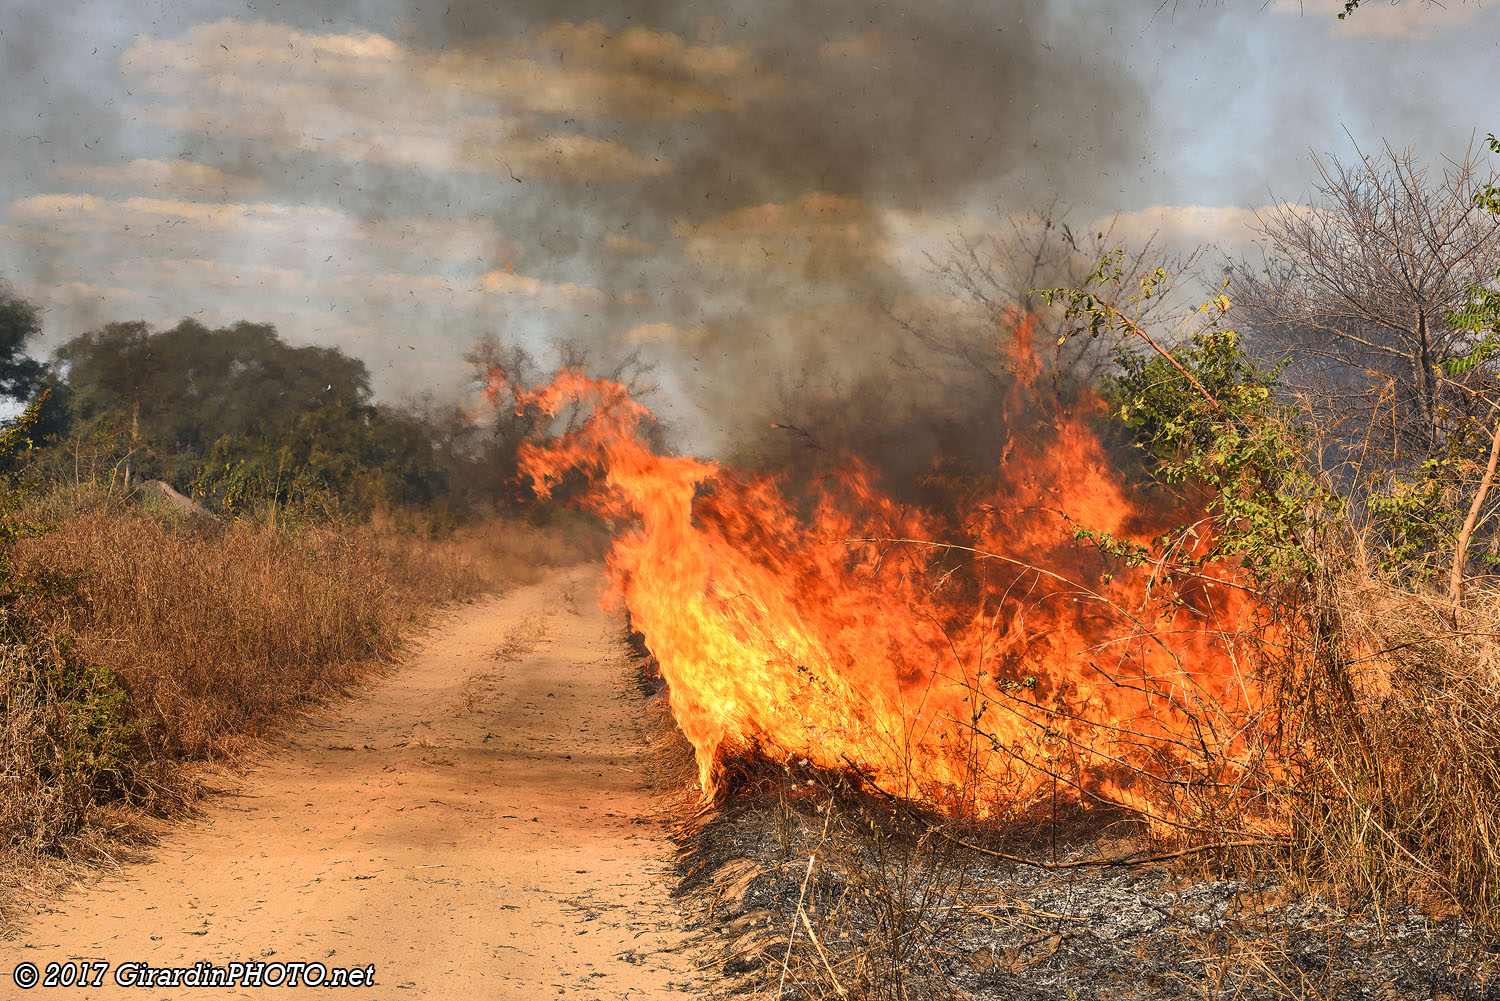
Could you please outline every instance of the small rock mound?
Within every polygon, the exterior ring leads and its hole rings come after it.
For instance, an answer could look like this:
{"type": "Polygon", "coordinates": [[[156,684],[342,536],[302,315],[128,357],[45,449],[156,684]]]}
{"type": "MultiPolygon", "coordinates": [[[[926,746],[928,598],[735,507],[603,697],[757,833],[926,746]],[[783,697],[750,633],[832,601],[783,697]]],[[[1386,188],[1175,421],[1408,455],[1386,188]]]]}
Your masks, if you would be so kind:
{"type": "Polygon", "coordinates": [[[150,480],[142,483],[136,489],[135,493],[142,505],[150,509],[166,512],[191,519],[199,519],[214,522],[218,520],[213,513],[187,496],[179,492],[169,484],[160,480],[150,480]]]}

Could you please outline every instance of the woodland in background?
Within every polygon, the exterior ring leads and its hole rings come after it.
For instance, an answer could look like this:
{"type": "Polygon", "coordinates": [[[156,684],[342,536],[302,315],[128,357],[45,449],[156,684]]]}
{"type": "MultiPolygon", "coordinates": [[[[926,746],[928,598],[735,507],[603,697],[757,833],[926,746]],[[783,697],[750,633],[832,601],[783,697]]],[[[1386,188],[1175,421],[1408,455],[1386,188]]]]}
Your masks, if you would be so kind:
{"type": "MultiPolygon", "coordinates": [[[[0,349],[7,375],[0,392],[27,402],[47,393],[28,425],[27,439],[34,447],[7,459],[12,473],[26,464],[34,481],[91,483],[124,492],[147,480],[162,480],[215,512],[242,512],[257,505],[294,503],[315,516],[420,509],[452,522],[483,512],[518,512],[531,501],[514,479],[514,450],[536,428],[537,416],[482,402],[476,412],[457,404],[399,408],[373,402],[365,363],[332,347],[290,345],[269,325],[242,322],[216,330],[187,319],[169,330],[153,330],[141,322],[114,323],[72,337],[57,349],[51,368],[24,356],[24,344],[38,333],[38,314],[32,305],[7,294],[0,298],[0,349]]],[[[467,354],[477,390],[500,364],[531,376],[536,365],[523,349],[486,339],[467,354]]]]}

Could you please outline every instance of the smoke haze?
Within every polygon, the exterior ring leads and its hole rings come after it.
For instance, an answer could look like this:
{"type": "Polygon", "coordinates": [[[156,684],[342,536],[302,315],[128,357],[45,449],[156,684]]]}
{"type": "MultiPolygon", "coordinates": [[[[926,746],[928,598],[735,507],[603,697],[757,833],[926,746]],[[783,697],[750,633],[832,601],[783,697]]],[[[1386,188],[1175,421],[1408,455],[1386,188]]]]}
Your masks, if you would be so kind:
{"type": "MultiPolygon", "coordinates": [[[[464,346],[491,332],[540,349],[563,340],[586,343],[603,359],[637,350],[657,364],[664,405],[695,443],[720,446],[759,422],[788,391],[825,394],[855,383],[878,386],[919,348],[893,319],[949,309],[951,296],[929,274],[957,234],[990,234],[1014,212],[1059,202],[1084,224],[1122,210],[1143,234],[1164,220],[1238,219],[1306,150],[1225,142],[1224,135],[1333,137],[1337,115],[1363,115],[1377,98],[1337,75],[1356,45],[1381,47],[1397,79],[1412,20],[1340,43],[1280,9],[1113,10],[1076,2],[951,2],[817,6],[794,3],[390,3],[373,0],[280,7],[223,2],[61,6],[25,0],[0,13],[0,43],[13,98],[0,113],[14,153],[5,177],[0,274],[45,306],[52,343],[110,319],[274,322],[289,340],[331,343],[369,360],[382,395],[458,390],[464,346]],[[1254,54],[1279,39],[1327,56],[1326,109],[1304,99],[1294,120],[1284,119],[1289,81],[1255,73],[1254,54]]],[[[1439,24],[1472,30],[1472,17],[1428,12],[1439,24]]]]}

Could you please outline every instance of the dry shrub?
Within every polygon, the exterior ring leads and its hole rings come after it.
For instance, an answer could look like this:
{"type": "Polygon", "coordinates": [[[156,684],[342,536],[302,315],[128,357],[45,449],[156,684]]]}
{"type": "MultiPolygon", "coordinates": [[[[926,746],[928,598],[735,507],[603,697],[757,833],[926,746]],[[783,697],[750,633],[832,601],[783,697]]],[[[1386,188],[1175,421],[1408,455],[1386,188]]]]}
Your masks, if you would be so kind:
{"type": "Polygon", "coordinates": [[[404,636],[434,605],[535,580],[544,566],[577,561],[587,540],[577,531],[544,530],[523,524],[489,523],[438,534],[383,519],[360,525],[312,525],[296,528],[238,520],[221,525],[154,514],[117,502],[60,504],[55,497],[38,508],[53,528],[41,538],[22,541],[15,552],[18,579],[52,581],[41,593],[17,596],[12,613],[25,637],[0,650],[4,718],[0,720],[0,850],[18,856],[75,855],[99,812],[123,804],[160,814],[181,806],[194,794],[190,762],[224,758],[283,728],[309,706],[342,692],[396,655],[404,636]]]}
{"type": "Polygon", "coordinates": [[[55,841],[76,834],[94,799],[94,786],[87,762],[77,760],[79,723],[55,681],[55,661],[42,652],[14,642],[0,649],[0,702],[7,710],[0,722],[0,828],[9,843],[29,853],[43,849],[55,841]]]}
{"type": "MultiPolygon", "coordinates": [[[[1491,935],[1500,934],[1500,629],[1500,586],[1471,580],[1464,608],[1456,617],[1451,600],[1436,582],[1400,578],[1381,568],[1367,530],[1342,522],[1306,543],[1316,568],[1294,587],[1265,588],[1260,595],[1275,630],[1264,643],[1256,672],[1271,697],[1256,721],[1266,737],[1252,768],[1225,758],[1224,769],[1239,768],[1250,781],[1192,790],[1195,822],[1169,848],[1232,847],[1212,857],[1252,873],[1269,862],[1303,890],[1330,891],[1348,905],[1372,908],[1376,915],[1407,901],[1462,916],[1491,935]]],[[[1143,782],[1157,781],[1157,775],[1142,771],[1143,782]]]]}

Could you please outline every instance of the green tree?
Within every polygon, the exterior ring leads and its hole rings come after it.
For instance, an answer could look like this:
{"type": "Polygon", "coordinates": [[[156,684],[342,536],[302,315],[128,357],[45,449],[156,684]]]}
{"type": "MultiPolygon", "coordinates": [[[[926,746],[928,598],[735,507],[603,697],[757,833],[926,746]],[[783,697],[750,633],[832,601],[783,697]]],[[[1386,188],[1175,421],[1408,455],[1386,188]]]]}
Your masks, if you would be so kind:
{"type": "Polygon", "coordinates": [[[331,347],[288,345],[272,326],[242,322],[216,330],[186,319],[167,331],[154,331],[142,323],[116,323],[71,339],[59,349],[81,429],[116,433],[131,444],[131,475],[162,477],[178,488],[232,506],[325,491],[362,510],[378,503],[424,503],[440,485],[429,442],[416,421],[372,404],[369,374],[363,362],[331,347]]]}
{"type": "Polygon", "coordinates": [[[40,333],[40,314],[35,306],[0,287],[0,396],[21,402],[29,402],[41,389],[47,373],[46,365],[24,354],[28,343],[40,333]]]}
{"type": "Polygon", "coordinates": [[[26,458],[31,444],[39,444],[57,437],[65,431],[69,418],[68,389],[52,377],[47,366],[25,353],[28,345],[41,331],[40,312],[34,305],[0,287],[0,397],[29,405],[25,421],[6,422],[12,428],[21,427],[27,448],[0,450],[0,473],[13,473],[26,458]]]}
{"type": "Polygon", "coordinates": [[[1219,325],[1231,304],[1220,294],[1199,308],[1205,322],[1187,341],[1169,346],[1152,336],[1139,319],[1150,300],[1160,295],[1167,275],[1160,269],[1131,283],[1117,253],[1107,254],[1080,287],[1040,290],[1046,302],[1062,304],[1079,332],[1095,337],[1110,333],[1121,343],[1115,372],[1102,386],[1114,414],[1135,430],[1155,480],[1185,491],[1188,511],[1204,503],[1212,524],[1211,543],[1192,559],[1168,561],[1162,553],[1176,548],[1172,540],[1199,534],[1196,525],[1182,525],[1159,540],[1157,552],[1083,528],[1077,533],[1134,562],[1156,562],[1170,572],[1173,565],[1189,574],[1201,561],[1233,558],[1263,584],[1299,579],[1314,567],[1306,542],[1322,520],[1342,513],[1343,502],[1306,463],[1305,428],[1274,399],[1278,372],[1259,367],[1245,351],[1236,332],[1219,325]]]}

